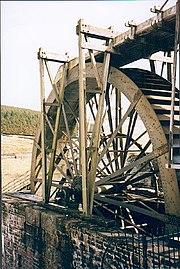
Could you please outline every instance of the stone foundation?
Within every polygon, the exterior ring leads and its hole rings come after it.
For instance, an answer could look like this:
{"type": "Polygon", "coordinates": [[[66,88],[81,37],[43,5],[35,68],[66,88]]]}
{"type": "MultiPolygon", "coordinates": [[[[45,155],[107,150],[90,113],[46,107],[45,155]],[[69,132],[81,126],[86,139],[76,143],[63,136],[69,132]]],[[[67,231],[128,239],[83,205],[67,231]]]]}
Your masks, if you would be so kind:
{"type": "Polygon", "coordinates": [[[125,252],[120,254],[119,244],[120,248],[126,248],[126,242],[110,229],[106,227],[107,225],[105,221],[95,217],[91,218],[87,218],[78,212],[74,212],[65,209],[51,210],[30,201],[24,201],[17,198],[10,198],[4,197],[2,207],[3,223],[2,227],[3,241],[3,269],[47,269],[53,269],[90,268],[120,268],[121,259],[129,259],[129,255],[125,252]],[[107,264],[107,267],[102,267],[103,265],[107,264]]]}
{"type": "Polygon", "coordinates": [[[45,205],[17,198],[8,198],[8,196],[4,196],[2,202],[2,228],[3,250],[3,269],[92,269],[114,269],[161,268],[166,269],[180,268],[179,251],[180,233],[176,232],[173,237],[171,234],[158,237],[154,236],[151,238],[147,236],[130,232],[126,233],[114,227],[110,227],[113,223],[99,217],[86,217],[79,212],[50,205],[45,205]]]}

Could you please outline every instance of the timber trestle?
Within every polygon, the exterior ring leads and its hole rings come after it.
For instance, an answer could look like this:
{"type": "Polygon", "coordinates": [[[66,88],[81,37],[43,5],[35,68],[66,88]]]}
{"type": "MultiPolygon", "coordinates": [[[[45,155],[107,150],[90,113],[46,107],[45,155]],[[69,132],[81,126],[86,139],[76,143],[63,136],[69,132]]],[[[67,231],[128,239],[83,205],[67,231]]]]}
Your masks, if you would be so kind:
{"type": "Polygon", "coordinates": [[[31,193],[42,196],[43,203],[54,202],[64,206],[82,210],[85,215],[96,214],[114,221],[121,228],[129,228],[137,232],[152,224],[154,219],[156,224],[160,221],[167,222],[168,216],[180,217],[180,196],[179,191],[180,175],[179,171],[180,159],[180,118],[179,105],[180,96],[179,91],[175,86],[175,81],[179,38],[175,29],[179,29],[176,20],[179,8],[177,1],[177,5],[165,11],[159,10],[156,16],[139,25],[130,22],[126,25],[131,29],[124,33],[120,34],[111,27],[107,29],[102,29],[85,24],[83,20],[79,20],[76,28],[79,45],[79,58],[69,60],[67,53],[63,56],[51,55],[40,49],[38,55],[40,66],[41,106],[41,117],[35,138],[32,155],[31,178],[31,193]],[[141,58],[149,59],[151,71],[135,68],[123,67],[141,58]],[[49,60],[62,63],[55,78],[53,78],[48,64],[49,60]],[[45,101],[45,66],[53,89],[45,101]],[[158,60],[162,64],[158,76],[155,64],[158,60]]]}

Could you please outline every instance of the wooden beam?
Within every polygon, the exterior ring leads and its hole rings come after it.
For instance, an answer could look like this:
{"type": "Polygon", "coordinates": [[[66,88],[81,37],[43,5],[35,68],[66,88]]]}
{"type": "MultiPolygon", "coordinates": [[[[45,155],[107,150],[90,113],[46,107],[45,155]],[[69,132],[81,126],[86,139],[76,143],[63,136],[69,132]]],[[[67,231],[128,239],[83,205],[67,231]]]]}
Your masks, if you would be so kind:
{"type": "Polygon", "coordinates": [[[112,29],[105,29],[89,25],[85,24],[83,20],[81,18],[81,27],[78,23],[77,27],[76,32],[77,30],[77,34],[81,33],[91,37],[104,40],[108,39],[112,39],[113,38],[119,34],[119,32],[115,31],[112,29]]]}
{"type": "Polygon", "coordinates": [[[44,203],[47,203],[48,199],[47,184],[47,178],[46,171],[47,167],[46,160],[46,143],[45,118],[46,115],[45,110],[45,95],[44,76],[44,68],[43,59],[39,59],[40,75],[40,87],[41,105],[41,145],[42,171],[42,199],[44,203]]]}
{"type": "Polygon", "coordinates": [[[107,204],[113,204],[117,206],[120,206],[124,208],[128,208],[133,211],[138,212],[138,213],[146,215],[164,222],[169,223],[174,225],[176,224],[177,226],[177,223],[180,224],[180,218],[173,216],[162,214],[158,212],[156,212],[143,208],[139,207],[127,202],[119,201],[114,199],[108,198],[103,197],[98,194],[96,194],[95,197],[95,199],[101,202],[103,202],[107,204]]]}
{"type": "Polygon", "coordinates": [[[86,215],[89,214],[89,205],[88,196],[87,175],[87,160],[86,143],[87,137],[86,132],[87,134],[86,127],[86,81],[85,60],[85,53],[83,49],[82,50],[83,36],[81,27],[83,27],[83,20],[79,20],[78,25],[79,45],[79,121],[80,141],[80,172],[82,175],[82,193],[83,207],[83,211],[86,215]]]}

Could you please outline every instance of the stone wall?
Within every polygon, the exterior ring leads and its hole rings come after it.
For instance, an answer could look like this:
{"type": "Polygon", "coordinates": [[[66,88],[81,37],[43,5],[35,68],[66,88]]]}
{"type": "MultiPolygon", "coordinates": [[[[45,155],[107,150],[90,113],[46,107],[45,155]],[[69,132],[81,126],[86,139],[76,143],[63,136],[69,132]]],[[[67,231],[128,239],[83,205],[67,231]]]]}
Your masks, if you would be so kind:
{"type": "Polygon", "coordinates": [[[158,237],[152,237],[128,232],[126,233],[112,227],[112,222],[96,217],[85,217],[82,213],[49,205],[45,205],[17,198],[11,198],[5,195],[2,200],[2,230],[3,252],[2,259],[3,269],[92,269],[108,269],[163,268],[180,268],[179,251],[180,233],[166,235],[158,237]]]}
{"type": "Polygon", "coordinates": [[[91,218],[87,218],[78,212],[74,212],[65,209],[51,210],[32,202],[21,200],[17,198],[10,198],[4,197],[2,205],[2,213],[3,223],[2,227],[3,241],[3,269],[40,269],[38,268],[49,269],[94,268],[121,268],[121,262],[130,259],[130,255],[126,252],[127,246],[125,240],[121,237],[117,237],[117,234],[107,227],[106,221],[95,217],[91,218]]]}

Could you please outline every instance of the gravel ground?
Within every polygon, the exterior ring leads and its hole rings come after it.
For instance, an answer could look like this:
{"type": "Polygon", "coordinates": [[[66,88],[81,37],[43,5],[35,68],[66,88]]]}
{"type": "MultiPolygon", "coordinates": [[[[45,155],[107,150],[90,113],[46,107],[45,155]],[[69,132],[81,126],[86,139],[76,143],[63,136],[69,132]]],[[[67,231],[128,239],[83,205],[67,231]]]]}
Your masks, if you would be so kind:
{"type": "Polygon", "coordinates": [[[8,183],[12,181],[17,179],[25,173],[30,170],[31,166],[31,158],[33,142],[33,137],[20,136],[14,135],[1,135],[1,154],[2,166],[1,171],[2,169],[2,187],[8,183]]]}

